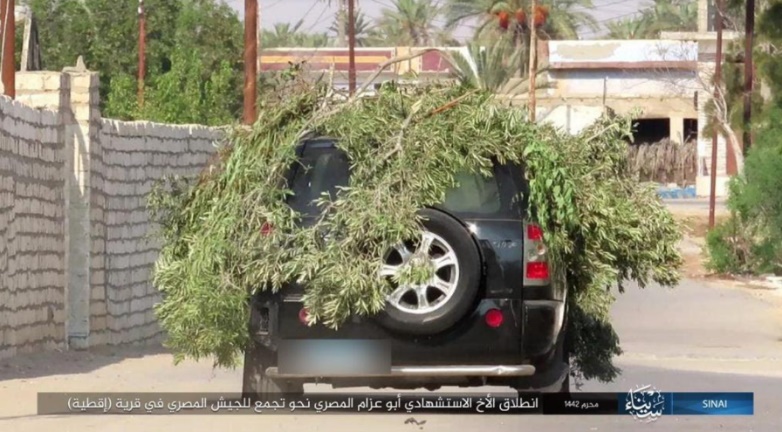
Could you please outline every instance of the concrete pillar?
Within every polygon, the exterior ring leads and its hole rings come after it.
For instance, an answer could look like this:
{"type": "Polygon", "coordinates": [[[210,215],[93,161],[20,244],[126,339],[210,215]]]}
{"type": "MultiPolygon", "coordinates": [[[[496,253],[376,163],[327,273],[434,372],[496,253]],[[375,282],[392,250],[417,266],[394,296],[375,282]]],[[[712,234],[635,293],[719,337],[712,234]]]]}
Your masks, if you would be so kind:
{"type": "Polygon", "coordinates": [[[47,108],[58,112],[65,146],[65,244],[65,283],[66,346],[75,349],[83,349],[90,346],[90,314],[92,253],[93,244],[101,241],[100,235],[95,234],[91,215],[94,160],[101,161],[100,144],[98,137],[100,121],[99,100],[99,82],[98,75],[87,70],[80,58],[75,68],[67,68],[62,72],[38,71],[17,73],[17,101],[35,108],[47,108]]]}
{"type": "Polygon", "coordinates": [[[69,100],[68,106],[63,110],[63,116],[66,147],[66,263],[67,283],[66,294],[68,306],[67,339],[69,348],[78,349],[85,349],[89,347],[90,323],[90,305],[91,231],[91,181],[92,155],[97,149],[100,114],[99,110],[98,75],[85,69],[81,64],[74,68],[68,68],[62,72],[68,85],[64,91],[68,92],[69,100]]]}
{"type": "Polygon", "coordinates": [[[698,0],[698,32],[703,33],[708,32],[709,16],[709,4],[710,0],[698,0]]]}
{"type": "Polygon", "coordinates": [[[669,137],[671,141],[681,144],[684,142],[684,117],[670,117],[669,120],[670,124],[669,133],[669,137]]]}
{"type": "MultiPolygon", "coordinates": [[[[396,64],[392,66],[395,73],[400,75],[405,74],[411,72],[416,72],[417,70],[414,66],[414,62],[411,58],[411,60],[404,61],[396,64]]],[[[412,50],[411,47],[396,47],[395,57],[399,57],[412,54],[412,50]]],[[[420,57],[415,59],[417,61],[420,63],[420,57]]]]}

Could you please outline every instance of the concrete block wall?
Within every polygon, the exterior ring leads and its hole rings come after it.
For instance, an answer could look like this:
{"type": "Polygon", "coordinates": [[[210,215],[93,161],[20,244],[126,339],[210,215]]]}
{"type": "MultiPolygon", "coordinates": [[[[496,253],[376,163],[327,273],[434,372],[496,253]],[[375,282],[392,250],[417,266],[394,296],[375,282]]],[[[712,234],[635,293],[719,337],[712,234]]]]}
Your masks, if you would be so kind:
{"type": "Polygon", "coordinates": [[[102,169],[105,203],[103,223],[105,227],[105,277],[102,293],[97,284],[93,284],[92,309],[95,313],[91,317],[93,324],[92,331],[97,343],[120,344],[132,342],[155,342],[162,336],[153,311],[154,305],[160,298],[150,279],[160,245],[148,234],[154,233],[146,206],[146,198],[156,181],[168,175],[195,176],[202,170],[215,150],[214,144],[223,136],[220,130],[201,126],[179,126],[142,122],[126,122],[103,119],[101,123],[99,138],[103,153],[102,169]]]}
{"type": "Polygon", "coordinates": [[[102,118],[99,110],[98,75],[78,67],[62,72],[17,72],[17,102],[0,96],[0,359],[22,353],[59,348],[74,349],[131,343],[158,342],[162,336],[152,308],[160,298],[150,279],[160,246],[148,236],[153,230],[146,207],[146,197],[155,182],[167,175],[197,175],[207,163],[224,134],[223,129],[194,125],[182,126],[140,122],[124,122],[102,118]]]}
{"type": "Polygon", "coordinates": [[[60,348],[65,345],[66,302],[65,197],[65,171],[64,130],[58,111],[35,109],[0,95],[0,358],[38,350],[60,348]]]}

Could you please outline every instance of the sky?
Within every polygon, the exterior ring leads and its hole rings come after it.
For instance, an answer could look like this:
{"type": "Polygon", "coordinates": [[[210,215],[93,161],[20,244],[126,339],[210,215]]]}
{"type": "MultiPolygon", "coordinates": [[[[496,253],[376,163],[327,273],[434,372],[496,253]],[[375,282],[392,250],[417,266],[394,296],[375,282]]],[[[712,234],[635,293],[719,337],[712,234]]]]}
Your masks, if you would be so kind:
{"type": "MultiPolygon", "coordinates": [[[[258,0],[261,16],[260,23],[263,29],[271,27],[276,23],[285,22],[293,24],[303,18],[302,30],[317,32],[327,31],[333,20],[338,7],[339,0],[258,0]]],[[[651,4],[653,0],[591,0],[594,6],[592,13],[595,18],[601,25],[608,21],[624,18],[631,16],[644,7],[651,4]]],[[[369,17],[377,17],[383,9],[392,7],[392,0],[356,0],[358,8],[369,17]]],[[[244,0],[224,0],[231,6],[243,17],[244,0]]],[[[456,36],[461,38],[469,36],[472,32],[470,28],[464,27],[456,32],[456,36]]],[[[597,33],[587,30],[580,35],[586,39],[599,37],[601,33],[597,33]]]]}

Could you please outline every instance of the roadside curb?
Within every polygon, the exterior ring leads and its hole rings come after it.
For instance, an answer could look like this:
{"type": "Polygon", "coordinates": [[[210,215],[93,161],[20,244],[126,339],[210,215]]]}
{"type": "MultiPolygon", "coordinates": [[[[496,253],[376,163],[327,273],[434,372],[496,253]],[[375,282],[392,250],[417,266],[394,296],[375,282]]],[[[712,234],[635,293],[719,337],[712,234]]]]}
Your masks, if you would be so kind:
{"type": "Polygon", "coordinates": [[[658,196],[662,199],[690,199],[697,198],[696,190],[695,186],[688,186],[683,188],[678,186],[662,186],[657,189],[658,196]]]}

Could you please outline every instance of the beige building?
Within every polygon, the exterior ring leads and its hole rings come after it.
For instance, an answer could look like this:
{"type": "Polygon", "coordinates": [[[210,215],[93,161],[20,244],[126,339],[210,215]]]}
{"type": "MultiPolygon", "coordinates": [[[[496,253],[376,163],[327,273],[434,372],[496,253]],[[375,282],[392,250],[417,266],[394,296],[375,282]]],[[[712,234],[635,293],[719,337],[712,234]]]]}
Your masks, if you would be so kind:
{"type": "MultiPolygon", "coordinates": [[[[703,129],[709,119],[705,108],[712,95],[711,79],[714,70],[715,44],[713,33],[671,33],[658,40],[611,40],[549,41],[541,46],[540,68],[545,70],[538,79],[547,87],[537,91],[538,118],[552,123],[570,132],[576,132],[592,123],[606,108],[623,115],[632,114],[638,121],[636,140],[643,142],[653,142],[665,138],[681,143],[697,139],[698,164],[696,182],[696,194],[706,196],[710,193],[711,141],[703,129]]],[[[726,141],[720,137],[718,145],[717,181],[717,196],[725,196],[729,174],[735,174],[735,160],[726,150],[726,141]]],[[[528,97],[523,90],[513,97],[514,103],[526,104],[528,97]]],[[[725,32],[725,42],[738,38],[737,34],[725,32]]]]}

